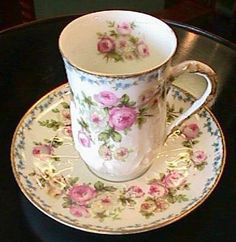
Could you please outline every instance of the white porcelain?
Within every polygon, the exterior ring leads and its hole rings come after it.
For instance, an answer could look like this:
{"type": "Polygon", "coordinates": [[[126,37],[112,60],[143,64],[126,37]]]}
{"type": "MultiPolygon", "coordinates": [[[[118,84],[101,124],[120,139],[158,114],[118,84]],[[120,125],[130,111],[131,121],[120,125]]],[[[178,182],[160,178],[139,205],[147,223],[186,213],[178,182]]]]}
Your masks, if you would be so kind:
{"type": "Polygon", "coordinates": [[[120,181],[129,180],[139,176],[149,168],[156,154],[160,152],[164,141],[174,128],[193,113],[215,94],[215,74],[209,66],[196,61],[187,61],[171,68],[171,59],[177,47],[177,39],[172,29],[162,21],[146,14],[128,11],[116,11],[99,12],[85,15],[73,21],[62,31],[59,41],[59,45],[64,61],[69,83],[73,94],[71,105],[72,130],[75,146],[83,159],[93,172],[99,176],[112,181],[120,181]],[[166,96],[171,80],[185,72],[197,72],[205,77],[207,84],[203,95],[185,112],[168,127],[166,127],[166,96]]]}
{"type": "MultiPolygon", "coordinates": [[[[205,201],[218,182],[223,171],[225,160],[225,142],[220,126],[211,112],[205,108],[193,115],[180,126],[167,140],[160,154],[156,157],[150,169],[143,175],[131,181],[119,183],[106,181],[94,175],[87,167],[74,147],[71,135],[71,122],[69,112],[69,104],[71,100],[69,85],[64,85],[49,93],[40,100],[27,112],[18,125],[13,138],[11,149],[12,168],[17,182],[25,196],[40,210],[57,221],[74,228],[97,233],[117,234],[136,233],[151,230],[164,226],[180,219],[205,201]]],[[[193,98],[184,93],[180,89],[172,87],[167,98],[168,113],[167,118],[168,123],[172,121],[191,105],[193,98]]]]}

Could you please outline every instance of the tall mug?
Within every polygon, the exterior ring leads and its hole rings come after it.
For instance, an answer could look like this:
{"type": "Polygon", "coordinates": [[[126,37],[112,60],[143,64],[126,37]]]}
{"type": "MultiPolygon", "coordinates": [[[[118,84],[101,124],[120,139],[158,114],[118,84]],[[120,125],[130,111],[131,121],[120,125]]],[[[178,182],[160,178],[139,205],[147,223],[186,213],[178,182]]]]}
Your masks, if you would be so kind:
{"type": "Polygon", "coordinates": [[[84,161],[92,172],[105,179],[113,181],[121,181],[133,179],[142,174],[150,167],[154,158],[157,154],[167,137],[177,125],[199,109],[203,104],[214,96],[216,88],[216,79],[214,71],[208,65],[192,60],[183,62],[175,66],[170,66],[177,47],[177,40],[174,32],[166,23],[154,17],[138,12],[114,10],[92,13],[78,18],[67,25],[61,33],[59,41],[59,47],[64,61],[72,96],[71,107],[72,129],[74,144],[84,161]],[[171,125],[167,126],[166,121],[166,96],[172,80],[184,72],[191,72],[204,76],[207,84],[203,95],[193,103],[191,107],[177,118],[171,125]]]}

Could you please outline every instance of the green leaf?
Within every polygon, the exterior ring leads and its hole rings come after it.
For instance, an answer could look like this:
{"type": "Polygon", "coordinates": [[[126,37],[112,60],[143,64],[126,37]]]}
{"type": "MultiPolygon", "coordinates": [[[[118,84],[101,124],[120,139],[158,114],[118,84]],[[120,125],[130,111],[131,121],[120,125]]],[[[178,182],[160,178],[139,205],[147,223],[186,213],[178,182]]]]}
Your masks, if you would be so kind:
{"type": "Polygon", "coordinates": [[[200,171],[204,170],[204,169],[207,164],[207,162],[203,162],[202,164],[198,165],[196,165],[196,168],[200,171]]]}
{"type": "Polygon", "coordinates": [[[134,22],[133,21],[130,25],[132,29],[136,28],[136,26],[134,22]]]}
{"type": "Polygon", "coordinates": [[[64,107],[62,108],[69,109],[70,108],[69,104],[67,102],[63,102],[60,104],[64,107]]]}
{"type": "Polygon", "coordinates": [[[159,173],[160,179],[161,180],[165,177],[165,173],[159,173]]]}
{"type": "Polygon", "coordinates": [[[63,208],[67,208],[71,206],[72,204],[71,198],[70,200],[68,197],[63,197],[64,203],[62,205],[63,208]]]}
{"type": "Polygon", "coordinates": [[[61,125],[62,127],[63,125],[63,123],[52,119],[50,120],[38,121],[38,122],[40,125],[41,126],[53,129],[55,131],[59,129],[61,125]]]}
{"type": "Polygon", "coordinates": [[[62,139],[57,136],[55,136],[50,142],[52,146],[52,147],[57,148],[62,145],[63,145],[63,139],[62,139]]]}
{"type": "Polygon", "coordinates": [[[107,21],[108,25],[108,27],[112,27],[111,28],[115,26],[115,21],[107,21]]]}
{"type": "Polygon", "coordinates": [[[128,103],[129,104],[127,105],[132,107],[136,105],[136,102],[135,101],[131,101],[128,103]]]}
{"type": "Polygon", "coordinates": [[[60,161],[60,158],[58,156],[54,156],[53,158],[52,156],[53,160],[58,161],[60,161]]]}
{"type": "Polygon", "coordinates": [[[106,191],[113,192],[117,190],[118,189],[113,186],[104,186],[104,190],[106,191]]]}
{"type": "Polygon", "coordinates": [[[110,58],[114,59],[115,62],[124,61],[123,57],[121,57],[123,56],[115,52],[109,52],[111,53],[107,53],[104,57],[108,60],[110,58]]]}
{"type": "Polygon", "coordinates": [[[173,204],[173,202],[174,204],[177,200],[176,196],[174,196],[168,195],[167,200],[168,202],[173,204]]]}
{"type": "Polygon", "coordinates": [[[182,144],[183,146],[188,148],[192,148],[192,144],[188,141],[183,141],[182,144]]]}
{"type": "Polygon", "coordinates": [[[121,142],[122,138],[121,134],[117,133],[119,132],[113,131],[112,130],[111,136],[112,140],[116,142],[121,142]]]}
{"type": "Polygon", "coordinates": [[[110,32],[110,36],[112,36],[116,38],[118,37],[118,33],[116,31],[112,30],[110,32]]]}
{"type": "Polygon", "coordinates": [[[130,99],[128,95],[126,94],[124,94],[121,98],[121,100],[120,100],[123,105],[124,103],[124,105],[128,103],[129,103],[130,99]]]}
{"type": "Polygon", "coordinates": [[[75,185],[77,183],[79,179],[78,177],[73,177],[75,178],[69,178],[68,181],[71,186],[75,185]]]}
{"type": "Polygon", "coordinates": [[[89,130],[89,126],[82,118],[79,120],[77,120],[79,124],[81,127],[82,128],[83,128],[89,132],[91,132],[89,130]]]}
{"type": "Polygon", "coordinates": [[[86,96],[84,92],[81,92],[83,96],[83,100],[82,101],[86,104],[87,104],[90,109],[91,107],[92,106],[96,106],[96,103],[91,100],[93,99],[89,96],[86,96]]]}
{"type": "Polygon", "coordinates": [[[101,141],[106,142],[110,137],[110,133],[106,131],[101,132],[98,136],[98,140],[101,141]]]}
{"type": "Polygon", "coordinates": [[[102,191],[104,188],[104,183],[100,181],[98,181],[94,184],[94,188],[98,191],[102,191]]]}
{"type": "Polygon", "coordinates": [[[188,197],[187,199],[186,195],[182,194],[177,195],[175,196],[176,200],[176,201],[180,203],[181,202],[188,201],[188,197]]]}
{"type": "Polygon", "coordinates": [[[136,123],[137,122],[138,123],[138,127],[141,128],[142,128],[142,125],[148,120],[146,118],[142,116],[138,116],[136,123]]]}
{"type": "Polygon", "coordinates": [[[99,32],[95,33],[97,34],[98,38],[102,38],[106,35],[103,33],[99,32]]]}
{"type": "Polygon", "coordinates": [[[51,110],[53,111],[51,112],[58,113],[61,111],[57,108],[51,110]]]}
{"type": "Polygon", "coordinates": [[[122,194],[119,198],[119,199],[123,206],[124,206],[128,205],[132,207],[135,206],[136,203],[135,200],[134,201],[131,197],[127,197],[123,195],[122,194]]]}
{"type": "Polygon", "coordinates": [[[139,42],[139,38],[137,37],[131,36],[129,39],[129,41],[135,45],[139,42]]]}
{"type": "Polygon", "coordinates": [[[192,143],[194,145],[200,142],[197,140],[193,140],[192,143]]]}

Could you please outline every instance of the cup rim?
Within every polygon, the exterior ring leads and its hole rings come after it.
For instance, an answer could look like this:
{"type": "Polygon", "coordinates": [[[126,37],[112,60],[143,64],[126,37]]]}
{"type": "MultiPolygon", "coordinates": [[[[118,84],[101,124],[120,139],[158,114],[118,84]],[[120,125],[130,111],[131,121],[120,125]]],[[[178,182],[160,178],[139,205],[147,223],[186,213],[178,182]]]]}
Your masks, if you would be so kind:
{"type": "Polygon", "coordinates": [[[64,27],[59,36],[58,40],[58,44],[59,50],[64,60],[65,59],[66,60],[68,64],[77,70],[88,74],[91,75],[99,77],[116,78],[129,78],[146,74],[150,73],[158,69],[164,65],[171,60],[171,59],[175,53],[177,48],[177,37],[175,32],[174,31],[167,23],[160,19],[151,15],[144,13],[135,11],[125,10],[101,10],[103,11],[99,11],[93,12],[80,16],[69,23],[64,27]],[[78,21],[78,19],[85,18],[89,16],[92,16],[99,13],[106,13],[109,12],[123,12],[140,14],[144,16],[145,17],[149,17],[155,20],[157,20],[161,22],[165,27],[167,29],[171,32],[173,36],[173,40],[175,41],[173,49],[165,59],[161,62],[153,67],[143,71],[139,71],[131,73],[120,74],[112,73],[105,73],[93,71],[91,71],[85,68],[80,67],[72,61],[67,57],[63,50],[62,43],[62,34],[63,36],[65,30],[71,26],[74,22],[78,21]]]}

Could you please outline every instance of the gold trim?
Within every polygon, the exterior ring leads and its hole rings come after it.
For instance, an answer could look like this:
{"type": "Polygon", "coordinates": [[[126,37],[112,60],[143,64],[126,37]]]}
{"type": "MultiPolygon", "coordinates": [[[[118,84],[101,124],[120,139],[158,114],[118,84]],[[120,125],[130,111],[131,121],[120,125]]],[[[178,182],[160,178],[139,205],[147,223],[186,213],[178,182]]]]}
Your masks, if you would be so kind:
{"type": "Polygon", "coordinates": [[[22,192],[27,198],[30,202],[34,204],[38,209],[48,216],[57,221],[65,225],[78,229],[89,232],[104,234],[118,235],[119,234],[131,234],[144,232],[152,230],[163,227],[179,220],[187,215],[201,205],[209,196],[213,191],[219,182],[223,172],[225,164],[226,156],[226,147],[224,135],[219,123],[216,118],[213,114],[208,107],[204,107],[210,115],[215,123],[220,133],[222,141],[222,146],[223,151],[222,162],[219,172],[214,183],[202,199],[200,200],[193,206],[187,210],[171,219],[171,220],[149,226],[148,225],[144,227],[130,230],[128,229],[113,230],[109,229],[99,228],[95,226],[81,225],[76,225],[70,222],[63,221],[59,216],[57,217],[51,214],[50,213],[49,209],[43,207],[31,197],[21,183],[20,179],[15,167],[14,146],[19,128],[22,124],[24,120],[36,106],[44,100],[50,95],[54,93],[63,88],[65,88],[69,85],[66,83],[54,89],[46,94],[35,103],[24,115],[21,119],[16,128],[12,140],[10,156],[11,160],[11,164],[14,176],[22,192]]]}

